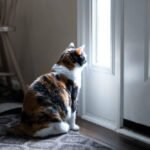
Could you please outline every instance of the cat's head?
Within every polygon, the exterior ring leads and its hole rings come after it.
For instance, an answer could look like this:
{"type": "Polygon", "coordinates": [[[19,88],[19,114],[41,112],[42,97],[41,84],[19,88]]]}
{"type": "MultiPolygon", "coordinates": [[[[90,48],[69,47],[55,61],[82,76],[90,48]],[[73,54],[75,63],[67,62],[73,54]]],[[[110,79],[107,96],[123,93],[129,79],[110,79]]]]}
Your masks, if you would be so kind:
{"type": "Polygon", "coordinates": [[[62,65],[66,67],[71,70],[72,70],[77,67],[83,68],[85,65],[87,61],[86,59],[86,55],[84,49],[85,46],[84,45],[80,47],[76,48],[75,49],[74,43],[70,43],[69,45],[63,53],[62,53],[60,58],[58,62],[57,63],[58,65],[62,65]]]}

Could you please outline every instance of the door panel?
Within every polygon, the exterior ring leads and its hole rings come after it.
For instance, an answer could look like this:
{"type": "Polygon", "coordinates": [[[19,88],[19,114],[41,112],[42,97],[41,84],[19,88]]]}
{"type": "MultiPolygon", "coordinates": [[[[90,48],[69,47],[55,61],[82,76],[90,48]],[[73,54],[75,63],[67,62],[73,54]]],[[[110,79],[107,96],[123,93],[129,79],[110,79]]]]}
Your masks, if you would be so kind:
{"type": "Polygon", "coordinates": [[[90,69],[87,76],[87,79],[89,79],[87,83],[86,90],[87,88],[86,103],[86,109],[87,113],[91,114],[91,115],[104,118],[110,121],[114,121],[116,116],[115,112],[116,108],[116,101],[118,94],[117,96],[117,92],[115,76],[110,74],[106,74],[101,72],[90,69]]]}
{"type": "Polygon", "coordinates": [[[150,28],[149,23],[150,19],[149,18],[150,14],[149,10],[150,2],[149,0],[125,0],[124,3],[124,118],[144,125],[150,126],[150,89],[149,68],[149,39],[150,41],[149,34],[150,28]]]}

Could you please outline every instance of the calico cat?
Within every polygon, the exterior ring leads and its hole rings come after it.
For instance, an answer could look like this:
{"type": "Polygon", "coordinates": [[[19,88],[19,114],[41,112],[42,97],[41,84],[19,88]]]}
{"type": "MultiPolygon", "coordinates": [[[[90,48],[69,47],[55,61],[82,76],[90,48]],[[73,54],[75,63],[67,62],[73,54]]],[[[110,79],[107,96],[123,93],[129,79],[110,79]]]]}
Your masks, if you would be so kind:
{"type": "Polygon", "coordinates": [[[16,126],[6,131],[13,134],[21,135],[21,134],[33,137],[37,137],[44,138],[51,135],[61,134],[66,133],[70,130],[79,130],[79,126],[76,123],[75,119],[76,121],[77,101],[79,92],[81,85],[81,73],[86,63],[86,56],[84,50],[84,46],[78,47],[80,48],[75,48],[74,44],[70,43],[68,47],[61,55],[57,63],[52,67],[50,72],[39,77],[29,86],[26,94],[25,94],[22,112],[21,119],[20,123],[16,126]]]}

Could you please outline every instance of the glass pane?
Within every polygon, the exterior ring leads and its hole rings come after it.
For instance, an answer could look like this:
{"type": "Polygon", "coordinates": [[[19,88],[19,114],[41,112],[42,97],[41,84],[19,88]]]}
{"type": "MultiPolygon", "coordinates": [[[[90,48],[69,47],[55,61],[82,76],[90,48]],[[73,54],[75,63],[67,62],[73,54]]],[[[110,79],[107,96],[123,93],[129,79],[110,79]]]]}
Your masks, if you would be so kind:
{"type": "Polygon", "coordinates": [[[97,0],[96,18],[96,63],[102,67],[106,68],[111,69],[111,0],[97,0]]]}

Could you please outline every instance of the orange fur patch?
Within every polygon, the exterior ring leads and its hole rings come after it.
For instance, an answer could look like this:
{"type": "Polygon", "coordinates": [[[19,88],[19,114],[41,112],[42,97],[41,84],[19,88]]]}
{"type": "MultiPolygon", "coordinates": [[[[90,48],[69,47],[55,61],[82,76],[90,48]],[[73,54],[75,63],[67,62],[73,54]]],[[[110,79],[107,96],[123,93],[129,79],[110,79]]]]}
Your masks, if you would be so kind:
{"type": "Polygon", "coordinates": [[[69,56],[69,54],[64,54],[66,55],[59,59],[60,60],[56,63],[59,65],[62,65],[66,67],[71,70],[73,70],[75,66],[75,65],[72,61],[69,56]]]}
{"type": "Polygon", "coordinates": [[[82,49],[81,48],[77,48],[76,51],[77,55],[81,55],[82,51],[82,49]]]}
{"type": "Polygon", "coordinates": [[[39,110],[39,106],[36,99],[36,94],[33,90],[29,89],[25,96],[23,106],[23,110],[29,113],[33,112],[32,113],[35,111],[37,111],[38,108],[39,110]]]}

